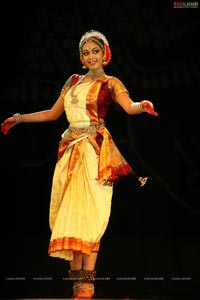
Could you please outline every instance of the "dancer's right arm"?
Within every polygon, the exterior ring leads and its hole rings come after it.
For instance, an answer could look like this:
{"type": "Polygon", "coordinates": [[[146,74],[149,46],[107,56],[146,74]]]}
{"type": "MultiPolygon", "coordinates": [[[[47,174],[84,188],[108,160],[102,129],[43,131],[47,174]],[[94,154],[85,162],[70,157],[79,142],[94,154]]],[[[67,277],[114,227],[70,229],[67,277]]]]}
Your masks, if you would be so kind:
{"type": "Polygon", "coordinates": [[[64,111],[64,107],[63,96],[60,96],[52,107],[51,109],[37,112],[33,113],[23,114],[17,114],[17,117],[13,116],[6,119],[1,123],[1,131],[3,134],[7,134],[10,129],[16,125],[20,123],[27,123],[44,122],[57,120],[62,114],[64,111]]]}

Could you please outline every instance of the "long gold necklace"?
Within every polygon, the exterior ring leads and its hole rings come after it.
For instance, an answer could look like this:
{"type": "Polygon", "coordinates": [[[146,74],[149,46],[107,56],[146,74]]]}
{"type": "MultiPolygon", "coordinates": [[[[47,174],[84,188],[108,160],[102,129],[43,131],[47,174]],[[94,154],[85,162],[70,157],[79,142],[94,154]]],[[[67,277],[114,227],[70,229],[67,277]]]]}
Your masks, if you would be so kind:
{"type": "Polygon", "coordinates": [[[74,94],[74,91],[75,89],[82,80],[86,75],[83,76],[79,79],[75,85],[74,84],[71,90],[71,103],[73,104],[77,104],[79,101],[77,95],[78,97],[78,94],[74,94]]]}
{"type": "Polygon", "coordinates": [[[86,76],[90,77],[91,81],[95,81],[97,79],[103,76],[104,74],[105,76],[104,70],[99,70],[101,71],[95,71],[93,72],[89,71],[86,75],[82,76],[72,88],[71,91],[71,103],[73,104],[77,104],[79,102],[78,97],[77,97],[79,93],[78,94],[74,94],[74,91],[77,86],[86,76]]]}

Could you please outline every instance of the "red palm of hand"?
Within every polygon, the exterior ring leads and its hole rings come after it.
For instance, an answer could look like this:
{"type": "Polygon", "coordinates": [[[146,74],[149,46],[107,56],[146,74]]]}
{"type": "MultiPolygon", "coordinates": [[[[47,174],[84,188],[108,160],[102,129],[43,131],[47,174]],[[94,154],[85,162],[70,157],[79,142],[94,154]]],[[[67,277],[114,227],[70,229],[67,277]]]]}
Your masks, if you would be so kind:
{"type": "Polygon", "coordinates": [[[142,102],[142,106],[145,111],[146,112],[152,115],[157,116],[158,116],[158,113],[154,110],[154,106],[152,102],[151,104],[151,102],[147,100],[143,100],[142,102]]]}

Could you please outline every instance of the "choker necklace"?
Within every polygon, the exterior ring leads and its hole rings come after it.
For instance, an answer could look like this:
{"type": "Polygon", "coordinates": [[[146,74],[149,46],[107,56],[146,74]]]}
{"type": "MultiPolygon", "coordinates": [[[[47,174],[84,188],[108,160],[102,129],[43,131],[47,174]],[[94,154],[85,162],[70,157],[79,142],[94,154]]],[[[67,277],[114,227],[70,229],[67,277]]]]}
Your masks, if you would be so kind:
{"type": "Polygon", "coordinates": [[[97,79],[103,76],[104,74],[105,76],[104,70],[99,70],[101,71],[93,71],[95,72],[90,71],[85,75],[88,76],[90,77],[92,81],[97,79]]]}

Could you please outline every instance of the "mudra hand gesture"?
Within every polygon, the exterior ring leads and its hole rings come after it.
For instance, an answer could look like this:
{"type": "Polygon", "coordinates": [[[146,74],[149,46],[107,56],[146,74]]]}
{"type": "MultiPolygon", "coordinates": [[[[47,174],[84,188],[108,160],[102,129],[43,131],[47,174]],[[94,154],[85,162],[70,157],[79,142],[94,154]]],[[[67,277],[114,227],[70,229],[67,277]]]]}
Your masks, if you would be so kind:
{"type": "Polygon", "coordinates": [[[154,106],[153,103],[148,100],[143,100],[142,103],[142,107],[145,112],[155,116],[158,116],[158,113],[154,110],[154,106]]]}
{"type": "Polygon", "coordinates": [[[17,114],[13,115],[13,116],[6,119],[1,123],[1,132],[6,135],[10,129],[21,122],[20,117],[20,115],[18,114],[17,114]]]}

